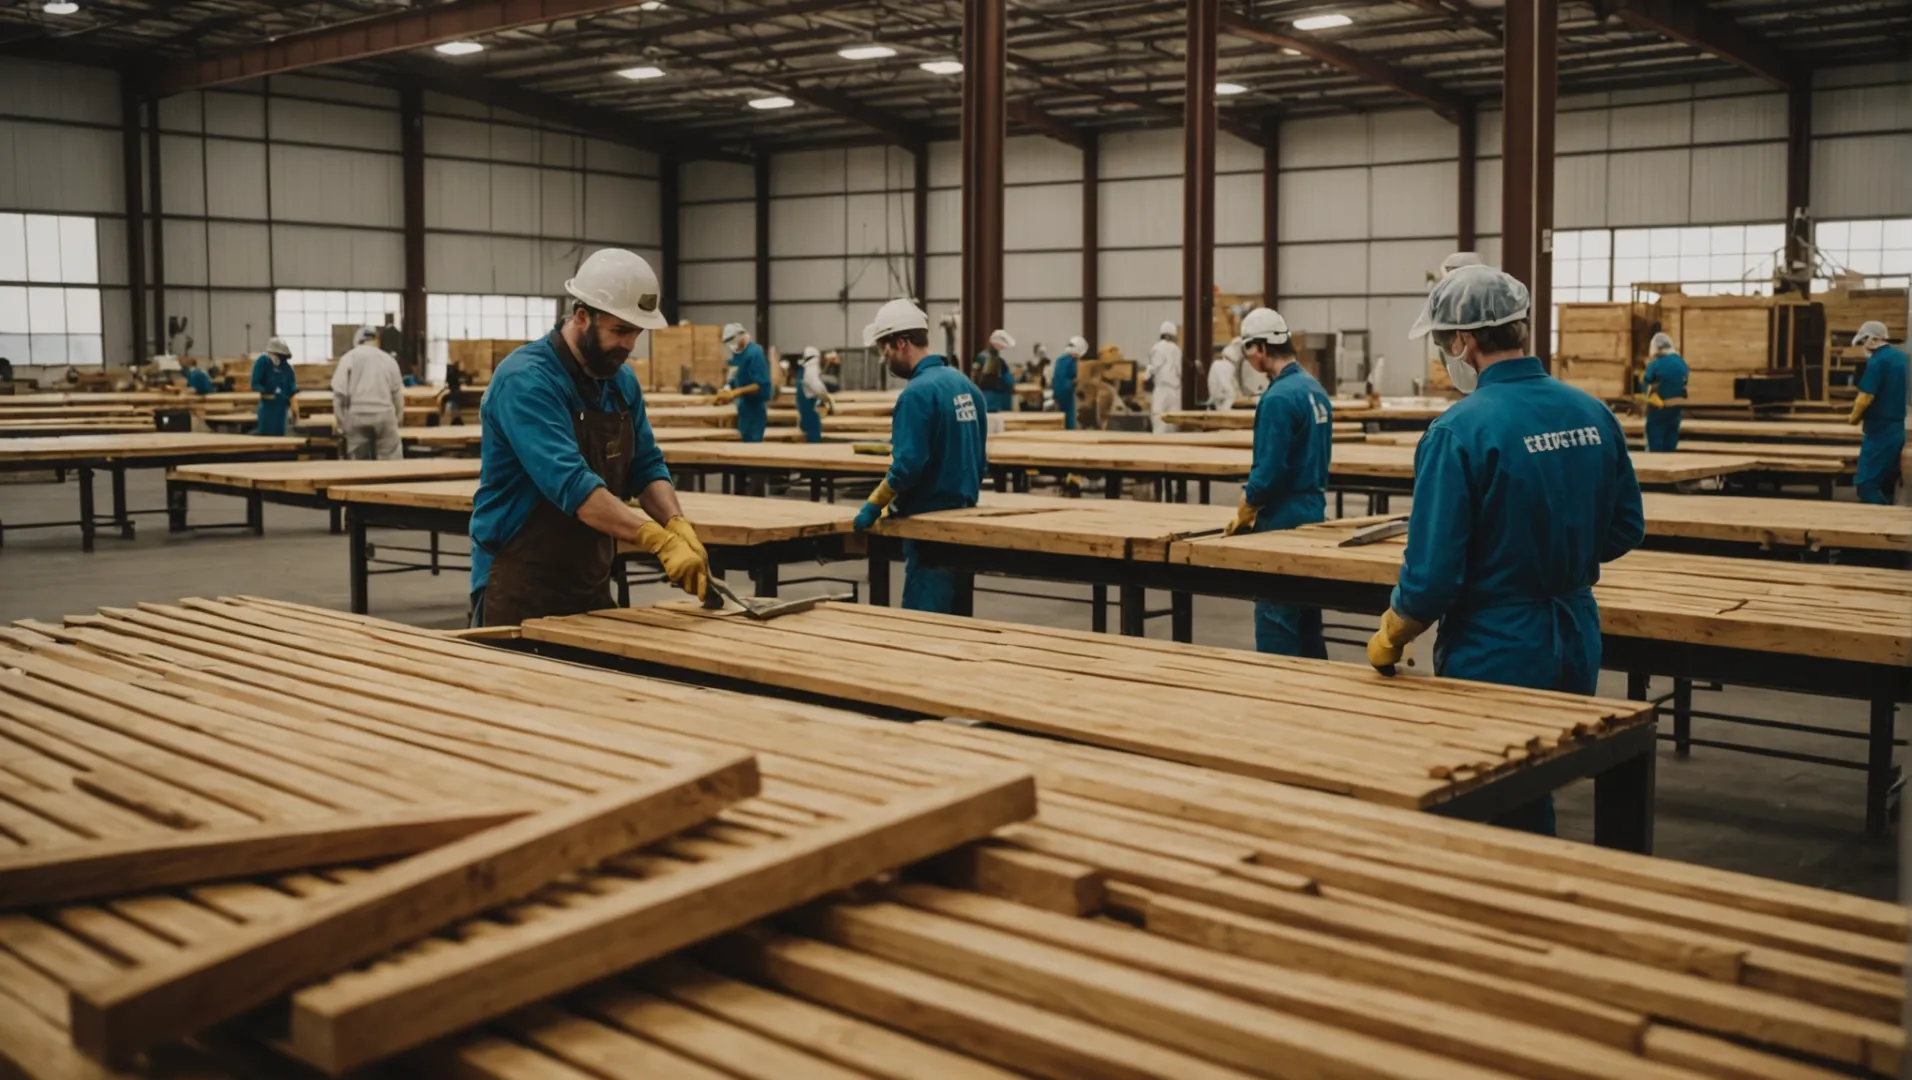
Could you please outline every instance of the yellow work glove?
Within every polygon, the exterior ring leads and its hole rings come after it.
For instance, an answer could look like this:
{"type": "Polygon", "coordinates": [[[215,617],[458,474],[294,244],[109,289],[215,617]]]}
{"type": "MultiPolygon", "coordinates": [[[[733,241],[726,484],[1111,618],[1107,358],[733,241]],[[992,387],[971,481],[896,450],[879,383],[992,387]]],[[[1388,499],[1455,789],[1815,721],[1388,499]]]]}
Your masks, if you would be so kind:
{"type": "Polygon", "coordinates": [[[895,493],[885,478],[876,488],[856,516],[853,526],[856,532],[864,532],[875,524],[882,516],[895,498],[895,493]]]}
{"type": "Polygon", "coordinates": [[[1428,624],[1403,617],[1390,607],[1383,615],[1380,627],[1367,645],[1367,656],[1371,665],[1382,674],[1392,676],[1397,673],[1397,666],[1404,658],[1407,645],[1428,629],[1428,624]]]}
{"type": "Polygon", "coordinates": [[[678,514],[673,516],[664,524],[667,530],[686,544],[702,559],[708,568],[709,562],[708,552],[697,536],[695,528],[684,515],[678,514]]]}
{"type": "Polygon", "coordinates": [[[1249,503],[1244,497],[1237,509],[1235,517],[1224,529],[1223,536],[1231,536],[1245,532],[1252,532],[1257,521],[1259,508],[1249,503]]]}
{"type": "Polygon", "coordinates": [[[825,416],[831,415],[834,411],[834,401],[830,396],[826,395],[818,399],[817,406],[820,415],[825,416]]]}
{"type": "Polygon", "coordinates": [[[1665,401],[1655,392],[1647,394],[1646,401],[1647,406],[1652,409],[1661,409],[1665,407],[1665,401]]]}
{"type": "Polygon", "coordinates": [[[708,561],[701,548],[694,548],[670,530],[648,520],[639,529],[636,538],[637,545],[657,558],[667,577],[672,583],[698,599],[703,599],[708,581],[708,561]]]}
{"type": "Polygon", "coordinates": [[[1854,406],[1848,418],[1848,423],[1855,425],[1860,424],[1867,409],[1874,400],[1874,395],[1860,391],[1855,398],[1854,406]]]}
{"type": "Polygon", "coordinates": [[[736,392],[729,388],[725,388],[719,390],[711,399],[712,406],[720,406],[729,404],[737,397],[736,392]]]}

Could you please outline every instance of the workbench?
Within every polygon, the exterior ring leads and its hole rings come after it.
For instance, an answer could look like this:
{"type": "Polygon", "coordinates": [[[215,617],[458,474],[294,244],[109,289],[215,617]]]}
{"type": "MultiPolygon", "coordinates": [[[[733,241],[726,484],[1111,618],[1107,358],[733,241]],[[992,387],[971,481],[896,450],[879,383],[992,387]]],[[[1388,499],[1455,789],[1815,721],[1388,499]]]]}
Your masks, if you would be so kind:
{"type": "Polygon", "coordinates": [[[113,419],[145,419],[152,410],[125,404],[85,405],[34,404],[43,397],[52,395],[34,395],[23,397],[0,396],[0,421],[21,421],[28,420],[100,418],[113,419]]]}
{"type": "Polygon", "coordinates": [[[386,461],[327,460],[266,462],[249,464],[210,463],[173,468],[167,474],[168,506],[177,506],[182,516],[173,531],[180,531],[189,491],[240,497],[246,501],[246,527],[255,535],[263,535],[263,503],[327,510],[332,514],[332,532],[343,532],[342,505],[327,494],[332,487],[385,483],[477,479],[481,464],[476,458],[426,457],[386,461]]]}
{"type": "MultiPolygon", "coordinates": [[[[1689,440],[1735,440],[1743,442],[1844,443],[1858,444],[1863,439],[1859,426],[1829,421],[1695,419],[1687,416],[1682,421],[1680,429],[1682,444],[1689,440]]],[[[1645,420],[1635,416],[1620,417],[1623,428],[1630,437],[1644,437],[1645,420]]]]}
{"type": "Polygon", "coordinates": [[[100,434],[0,440],[0,471],[71,470],[78,472],[79,518],[75,521],[0,524],[0,540],[8,530],[78,526],[82,536],[82,551],[92,552],[99,526],[109,523],[123,539],[133,539],[135,515],[166,513],[171,523],[183,526],[184,504],[157,510],[130,510],[126,504],[125,475],[130,468],[166,468],[208,461],[264,461],[292,459],[308,448],[305,438],[146,432],[142,434],[100,434]],[[107,471],[111,480],[112,512],[107,518],[96,515],[93,481],[95,471],[107,471]]]}
{"type": "Polygon", "coordinates": [[[154,423],[151,418],[129,413],[123,416],[77,417],[69,419],[53,417],[25,419],[15,419],[6,413],[0,413],[0,438],[53,437],[95,434],[134,434],[154,431],[154,423]]]}

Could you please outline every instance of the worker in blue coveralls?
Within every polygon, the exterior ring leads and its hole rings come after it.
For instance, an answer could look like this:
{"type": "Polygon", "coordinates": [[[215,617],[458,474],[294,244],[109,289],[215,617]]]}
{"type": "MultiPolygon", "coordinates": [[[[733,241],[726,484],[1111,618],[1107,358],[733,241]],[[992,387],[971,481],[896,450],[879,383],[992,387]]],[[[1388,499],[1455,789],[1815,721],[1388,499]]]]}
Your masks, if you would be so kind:
{"type": "Polygon", "coordinates": [[[748,443],[762,443],[767,425],[768,407],[777,389],[772,382],[768,361],[762,348],[751,340],[750,335],[741,324],[731,323],[722,328],[723,341],[730,350],[732,371],[727,384],[713,399],[713,404],[724,405],[735,401],[737,406],[737,428],[742,441],[748,443]]]}
{"type": "MultiPolygon", "coordinates": [[[[860,532],[872,527],[885,512],[899,516],[976,506],[987,467],[986,444],[987,411],[977,386],[928,347],[928,318],[912,300],[896,299],[884,304],[864,331],[865,345],[878,348],[891,374],[908,381],[893,407],[891,430],[892,463],[888,473],[858,513],[854,527],[860,532]]],[[[957,571],[926,565],[914,541],[904,541],[906,575],[901,606],[913,610],[952,614],[962,575],[957,571]]]]}
{"type": "Polygon", "coordinates": [[[205,395],[215,392],[214,384],[209,375],[199,367],[199,361],[193,357],[182,357],[180,360],[188,390],[197,395],[205,395]]]}
{"type": "Polygon", "coordinates": [[[814,346],[808,346],[803,351],[794,382],[799,426],[806,443],[818,443],[822,442],[822,418],[834,411],[834,403],[822,375],[822,353],[814,346]]]}
{"type": "Polygon", "coordinates": [[[1058,409],[1063,413],[1065,430],[1077,430],[1077,418],[1075,389],[1079,360],[1088,353],[1088,343],[1079,335],[1070,338],[1054,363],[1051,375],[1052,394],[1058,409]]]}
{"type": "Polygon", "coordinates": [[[977,354],[973,367],[974,380],[983,393],[992,432],[1002,430],[1005,416],[1015,409],[1015,375],[1002,351],[1015,347],[1015,339],[1004,329],[997,329],[991,334],[986,348],[977,354]]]}
{"type": "MultiPolygon", "coordinates": [[[[1259,307],[1242,318],[1240,345],[1246,362],[1272,380],[1256,404],[1252,466],[1235,519],[1226,527],[1225,534],[1282,530],[1323,521],[1332,447],[1332,413],[1329,397],[1319,383],[1298,364],[1290,330],[1279,312],[1259,307]]],[[[1320,608],[1257,601],[1255,609],[1255,648],[1265,654],[1327,658],[1320,608]]]]}
{"type": "Polygon", "coordinates": [[[1670,452],[1677,449],[1689,374],[1688,365],[1678,353],[1670,336],[1662,331],[1654,335],[1650,347],[1651,358],[1640,380],[1638,400],[1645,410],[1645,448],[1651,452],[1670,452]]]}
{"type": "MultiPolygon", "coordinates": [[[[1411,641],[1439,620],[1433,663],[1438,676],[1584,694],[1595,692],[1602,650],[1600,618],[1592,589],[1604,564],[1636,548],[1645,537],[1641,495],[1619,421],[1599,400],[1550,376],[1528,347],[1530,299],[1526,286],[1495,268],[1473,265],[1456,270],[1436,283],[1409,337],[1433,334],[1455,387],[1467,396],[1432,423],[1416,449],[1413,504],[1404,563],[1380,628],[1368,644],[1368,659],[1382,673],[1393,675],[1411,641]]],[[[1505,814],[1498,823],[1552,835],[1555,826],[1550,796],[1505,814]]]]}
{"type": "Polygon", "coordinates": [[[517,348],[499,364],[481,400],[481,471],[470,524],[471,626],[516,625],[527,619],[580,613],[612,606],[610,577],[620,541],[654,555],[670,581],[700,599],[707,585],[709,558],[681,508],[646,415],[642,392],[626,360],[642,331],[663,327],[657,274],[644,259],[624,249],[601,249],[585,260],[564,287],[571,298],[570,312],[548,336],[517,348]]]}
{"type": "Polygon", "coordinates": [[[1855,487],[1861,502],[1885,505],[1892,504],[1894,488],[1904,479],[1901,473],[1906,434],[1908,359],[1906,353],[1889,342],[1887,329],[1881,321],[1867,321],[1855,334],[1852,343],[1867,350],[1870,356],[1856,386],[1858,391],[1848,422],[1862,425],[1863,438],[1855,478],[1855,487]]]}
{"type": "Polygon", "coordinates": [[[291,350],[282,337],[269,337],[264,352],[255,359],[250,380],[251,389],[259,393],[254,434],[265,436],[284,436],[287,432],[287,417],[292,397],[298,392],[296,377],[290,362],[291,350]]]}

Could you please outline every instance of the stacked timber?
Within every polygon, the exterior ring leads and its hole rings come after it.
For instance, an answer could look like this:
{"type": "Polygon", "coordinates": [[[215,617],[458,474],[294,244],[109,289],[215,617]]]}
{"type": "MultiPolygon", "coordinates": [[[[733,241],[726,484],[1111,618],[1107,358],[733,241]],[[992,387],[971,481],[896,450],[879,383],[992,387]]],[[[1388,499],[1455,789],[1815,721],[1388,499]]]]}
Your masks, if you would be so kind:
{"type": "Polygon", "coordinates": [[[1610,302],[1560,303],[1557,317],[1559,340],[1553,371],[1560,379],[1603,399],[1630,394],[1643,367],[1649,341],[1661,317],[1657,303],[1610,302]]]}
{"type": "MultiPolygon", "coordinates": [[[[142,1060],[157,1073],[195,1050],[195,1076],[287,1076],[288,1054],[329,1072],[475,1014],[486,1016],[393,1063],[397,1075],[579,1080],[584,1077],[1256,1077],[1351,1076],[1428,1080],[1891,1076],[1900,1061],[1906,911],[1889,905],[1445,819],[1126,753],[936,722],[901,725],[844,712],[635,678],[483,647],[392,624],[250,599],[151,607],[10,630],[0,641],[0,736],[9,750],[5,833],[18,855],[114,842],[134,852],[230,825],[201,819],[241,813],[255,830],[319,832],[350,812],[441,813],[493,797],[533,813],[379,868],[323,866],[116,896],[61,900],[0,915],[0,1053],[28,1076],[103,1075],[68,1044],[94,1040],[96,1008],[218,962],[244,963],[232,941],[286,940],[289,927],[332,926],[376,896],[402,894],[480,840],[692,766],[733,768],[739,751],[755,756],[759,789],[695,827],[452,925],[355,971],[294,990],[285,1004],[142,1060]],[[625,962],[669,922],[605,919],[641,897],[877,815],[1026,769],[1043,789],[1039,812],[882,881],[633,967],[625,962]]],[[[702,891],[688,918],[705,927],[746,907],[702,891]]],[[[761,879],[749,903],[771,903],[794,883],[761,879]]],[[[884,832],[886,846],[932,825],[916,819],[884,832]]]]}

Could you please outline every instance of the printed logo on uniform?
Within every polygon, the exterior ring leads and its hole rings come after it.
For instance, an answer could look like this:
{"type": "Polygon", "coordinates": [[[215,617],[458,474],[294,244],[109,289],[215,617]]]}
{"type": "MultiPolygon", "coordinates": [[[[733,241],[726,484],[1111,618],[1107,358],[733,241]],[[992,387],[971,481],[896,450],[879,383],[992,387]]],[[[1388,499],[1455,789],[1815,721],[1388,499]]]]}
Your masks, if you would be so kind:
{"type": "Polygon", "coordinates": [[[956,418],[958,422],[975,422],[977,418],[976,408],[971,394],[965,392],[959,394],[953,399],[956,409],[956,418]]]}
{"type": "Polygon", "coordinates": [[[1325,400],[1320,398],[1312,398],[1311,402],[1314,414],[1314,423],[1318,425],[1329,423],[1331,418],[1330,408],[1325,400]]]}
{"type": "Polygon", "coordinates": [[[1523,443],[1530,454],[1544,453],[1571,447],[1604,445],[1600,433],[1595,426],[1524,436],[1523,443]]]}

